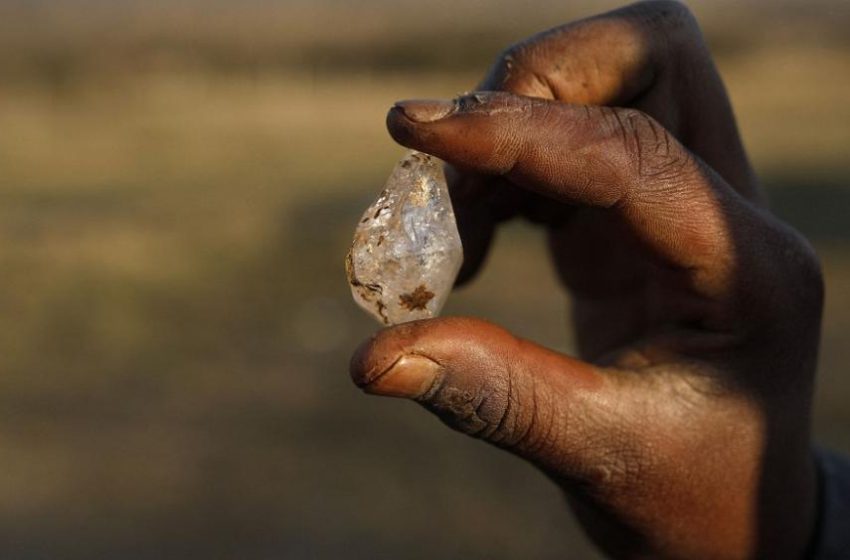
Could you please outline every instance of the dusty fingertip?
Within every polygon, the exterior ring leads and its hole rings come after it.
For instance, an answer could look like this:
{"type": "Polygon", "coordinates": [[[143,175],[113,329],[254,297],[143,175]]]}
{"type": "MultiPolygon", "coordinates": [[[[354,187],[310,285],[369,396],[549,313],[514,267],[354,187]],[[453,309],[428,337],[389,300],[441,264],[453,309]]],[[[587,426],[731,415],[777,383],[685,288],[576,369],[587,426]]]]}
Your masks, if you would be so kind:
{"type": "Polygon", "coordinates": [[[386,348],[382,350],[381,345],[376,342],[380,334],[376,334],[365,341],[355,350],[350,363],[350,375],[355,384],[369,394],[407,398],[416,398],[426,394],[436,381],[441,371],[441,366],[435,361],[423,355],[406,353],[396,348],[386,348]]]}
{"type": "Polygon", "coordinates": [[[387,112],[386,123],[387,129],[393,139],[399,144],[408,148],[418,149],[417,142],[417,123],[408,118],[401,107],[395,105],[387,112]]]}
{"type": "Polygon", "coordinates": [[[437,360],[424,353],[423,344],[416,344],[434,328],[451,321],[443,319],[428,319],[405,323],[379,331],[363,342],[353,353],[350,363],[350,374],[353,382],[367,393],[411,398],[415,398],[425,393],[441,369],[437,360]]]}
{"type": "Polygon", "coordinates": [[[396,102],[393,108],[401,111],[405,117],[414,122],[421,123],[426,123],[438,121],[449,116],[455,112],[458,106],[456,100],[432,99],[414,99],[412,100],[404,100],[396,102]]]}
{"type": "Polygon", "coordinates": [[[366,393],[394,397],[415,399],[424,395],[433,387],[441,374],[442,368],[438,363],[426,357],[419,355],[402,355],[387,369],[372,375],[370,380],[361,387],[366,393]]]}
{"type": "Polygon", "coordinates": [[[372,377],[376,374],[375,370],[381,367],[375,362],[373,354],[373,347],[378,334],[374,334],[358,346],[351,357],[349,365],[349,372],[353,382],[357,385],[361,387],[369,382],[372,377]]]}

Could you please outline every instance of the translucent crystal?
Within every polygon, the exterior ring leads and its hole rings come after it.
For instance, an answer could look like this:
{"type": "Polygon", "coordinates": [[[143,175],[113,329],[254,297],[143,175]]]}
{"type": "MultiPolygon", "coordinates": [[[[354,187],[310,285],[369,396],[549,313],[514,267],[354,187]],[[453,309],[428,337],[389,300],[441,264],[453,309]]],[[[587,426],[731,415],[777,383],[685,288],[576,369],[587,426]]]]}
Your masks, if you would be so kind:
{"type": "Polygon", "coordinates": [[[346,271],[355,301],[381,322],[388,325],[437,316],[442,308],[453,285],[462,262],[462,248],[441,162],[431,156],[411,150],[397,164],[379,197],[364,213],[356,229],[353,243],[346,261],[346,271]]]}

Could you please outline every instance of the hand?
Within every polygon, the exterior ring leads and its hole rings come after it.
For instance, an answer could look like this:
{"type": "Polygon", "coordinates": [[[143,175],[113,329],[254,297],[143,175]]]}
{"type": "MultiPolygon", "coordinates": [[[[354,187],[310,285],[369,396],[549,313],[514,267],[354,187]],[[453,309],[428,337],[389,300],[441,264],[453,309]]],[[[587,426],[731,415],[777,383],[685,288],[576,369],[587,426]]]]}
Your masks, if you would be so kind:
{"type": "Polygon", "coordinates": [[[546,227],[553,260],[572,301],[580,360],[548,350],[479,319],[447,318],[415,322],[384,330],[363,345],[352,359],[352,377],[366,392],[415,399],[454,428],[507,449],[541,468],[562,488],[588,534],[606,553],[622,558],[802,558],[814,531],[817,482],[810,451],[810,411],[823,293],[819,265],[807,242],[768,212],[741,143],[726,94],[694,19],[682,5],[667,1],[643,3],[551,30],[505,51],[476,92],[452,101],[404,101],[389,110],[388,129],[400,144],[438,156],[451,164],[450,185],[465,249],[464,281],[480,268],[498,223],[519,214],[546,227]]]}

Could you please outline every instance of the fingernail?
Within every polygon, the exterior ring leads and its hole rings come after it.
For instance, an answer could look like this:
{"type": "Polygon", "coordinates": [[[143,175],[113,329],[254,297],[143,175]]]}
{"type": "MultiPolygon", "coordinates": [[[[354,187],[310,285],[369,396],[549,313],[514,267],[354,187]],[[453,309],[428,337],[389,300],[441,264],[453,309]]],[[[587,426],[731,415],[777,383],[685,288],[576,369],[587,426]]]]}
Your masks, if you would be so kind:
{"type": "Polygon", "coordinates": [[[415,398],[423,395],[430,389],[441,369],[439,364],[427,358],[416,355],[404,355],[391,368],[363,388],[365,392],[387,396],[407,398],[415,398]]]}
{"type": "Polygon", "coordinates": [[[425,123],[437,121],[446,117],[455,111],[456,107],[455,101],[451,100],[404,100],[396,103],[395,107],[399,108],[405,115],[409,119],[415,122],[425,123]]]}

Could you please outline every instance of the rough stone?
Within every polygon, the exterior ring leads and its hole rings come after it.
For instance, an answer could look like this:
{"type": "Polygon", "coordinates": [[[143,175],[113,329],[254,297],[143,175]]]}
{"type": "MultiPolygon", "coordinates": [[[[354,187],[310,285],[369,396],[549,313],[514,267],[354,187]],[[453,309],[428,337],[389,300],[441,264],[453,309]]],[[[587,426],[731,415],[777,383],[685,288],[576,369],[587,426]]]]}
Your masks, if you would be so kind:
{"type": "Polygon", "coordinates": [[[378,199],[365,211],[356,229],[353,244],[346,260],[346,271],[355,301],[383,324],[389,325],[438,316],[455,281],[463,259],[462,248],[441,162],[432,156],[411,150],[397,164],[378,199]]]}

